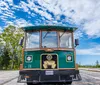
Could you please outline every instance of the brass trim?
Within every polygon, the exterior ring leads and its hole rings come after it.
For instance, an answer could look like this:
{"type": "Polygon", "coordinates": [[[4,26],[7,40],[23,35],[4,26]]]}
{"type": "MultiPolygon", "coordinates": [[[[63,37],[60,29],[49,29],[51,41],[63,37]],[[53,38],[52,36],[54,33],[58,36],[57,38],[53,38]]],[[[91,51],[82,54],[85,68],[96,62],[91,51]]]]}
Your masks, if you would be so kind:
{"type": "Polygon", "coordinates": [[[74,49],[72,48],[28,48],[24,50],[26,51],[30,51],[43,50],[49,49],[58,50],[63,50],[70,51],[74,51],[74,49]]]}
{"type": "Polygon", "coordinates": [[[51,48],[48,48],[44,50],[47,52],[51,52],[55,51],[51,48]]]}
{"type": "Polygon", "coordinates": [[[58,54],[53,53],[49,54],[51,53],[44,53],[40,55],[40,69],[43,70],[55,70],[53,69],[42,69],[42,64],[41,66],[42,62],[42,58],[41,60],[42,55],[49,55],[47,54],[53,55],[57,55],[57,68],[58,70],[59,66],[58,54]]]}

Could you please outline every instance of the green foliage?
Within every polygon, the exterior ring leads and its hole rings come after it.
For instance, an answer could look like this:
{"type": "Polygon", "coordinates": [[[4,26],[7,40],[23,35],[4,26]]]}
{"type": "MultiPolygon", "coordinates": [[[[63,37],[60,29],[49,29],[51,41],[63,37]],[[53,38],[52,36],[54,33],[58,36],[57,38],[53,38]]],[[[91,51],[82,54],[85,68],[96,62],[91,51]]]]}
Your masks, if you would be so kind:
{"type": "Polygon", "coordinates": [[[18,69],[19,65],[21,61],[21,46],[19,45],[19,41],[21,38],[21,36],[22,38],[24,34],[23,32],[20,28],[16,28],[16,27],[11,25],[7,27],[6,27],[4,31],[0,36],[0,43],[3,44],[3,54],[1,54],[2,58],[1,60],[1,64],[4,70],[5,69],[18,69]]]}
{"type": "Polygon", "coordinates": [[[99,64],[98,60],[97,60],[95,65],[81,65],[80,62],[78,66],[84,68],[100,68],[100,64],[99,64]]]}
{"type": "Polygon", "coordinates": [[[0,69],[2,69],[2,57],[0,55],[0,69]]]}
{"type": "Polygon", "coordinates": [[[8,51],[4,48],[4,52],[2,56],[1,57],[2,59],[1,63],[2,69],[7,69],[8,68],[10,59],[8,51]]]}
{"type": "Polygon", "coordinates": [[[96,63],[96,67],[99,67],[99,63],[97,59],[96,63]]]}

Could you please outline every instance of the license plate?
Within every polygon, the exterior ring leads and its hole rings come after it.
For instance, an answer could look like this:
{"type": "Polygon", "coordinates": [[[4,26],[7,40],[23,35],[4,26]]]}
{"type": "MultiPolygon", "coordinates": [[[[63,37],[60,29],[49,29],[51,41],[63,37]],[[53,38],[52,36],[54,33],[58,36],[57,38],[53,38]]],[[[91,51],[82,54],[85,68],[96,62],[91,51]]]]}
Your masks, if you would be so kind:
{"type": "Polygon", "coordinates": [[[45,71],[45,75],[53,75],[55,73],[52,71],[45,71]]]}

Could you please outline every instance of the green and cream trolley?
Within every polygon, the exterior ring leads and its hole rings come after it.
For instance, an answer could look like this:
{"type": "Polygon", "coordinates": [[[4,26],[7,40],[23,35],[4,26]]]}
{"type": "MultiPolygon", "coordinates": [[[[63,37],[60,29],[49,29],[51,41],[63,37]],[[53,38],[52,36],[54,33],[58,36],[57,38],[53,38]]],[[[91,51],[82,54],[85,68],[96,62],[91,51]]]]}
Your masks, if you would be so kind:
{"type": "Polygon", "coordinates": [[[27,85],[42,84],[46,83],[59,84],[66,84],[64,85],[70,84],[75,80],[81,80],[81,78],[79,72],[78,67],[76,63],[76,58],[75,47],[79,44],[77,39],[74,40],[73,36],[73,32],[78,28],[71,27],[59,26],[30,26],[28,27],[23,27],[22,29],[24,30],[25,34],[24,38],[20,40],[20,45],[23,45],[22,52],[22,57],[23,61],[21,65],[20,64],[20,68],[18,82],[23,83],[27,83],[27,85]],[[75,40],[75,45],[74,43],[75,40]]]}

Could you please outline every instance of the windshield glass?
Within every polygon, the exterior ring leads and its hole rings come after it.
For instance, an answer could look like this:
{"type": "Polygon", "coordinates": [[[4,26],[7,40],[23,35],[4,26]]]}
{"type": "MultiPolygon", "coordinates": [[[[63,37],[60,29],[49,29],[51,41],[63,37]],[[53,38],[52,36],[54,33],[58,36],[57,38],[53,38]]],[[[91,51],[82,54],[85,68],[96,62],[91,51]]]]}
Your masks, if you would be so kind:
{"type": "Polygon", "coordinates": [[[60,32],[60,47],[65,48],[72,48],[72,34],[67,32],[60,32]]]}
{"type": "Polygon", "coordinates": [[[28,34],[27,32],[26,44],[26,48],[39,48],[39,32],[29,32],[28,34]]]}
{"type": "Polygon", "coordinates": [[[46,47],[50,48],[54,48],[52,47],[57,48],[57,44],[58,46],[57,41],[57,32],[53,31],[43,31],[42,34],[42,47],[44,48],[48,48],[46,47]]]}
{"type": "MultiPolygon", "coordinates": [[[[58,48],[58,38],[57,31],[42,31],[42,37],[41,35],[40,37],[40,32],[27,32],[26,35],[27,33],[26,40],[26,48],[40,48],[41,44],[42,46],[42,48],[58,48]],[[39,37],[43,38],[41,39],[39,39],[39,37]],[[41,43],[39,42],[42,41],[41,43]]],[[[59,34],[59,40],[60,48],[72,48],[72,33],[66,32],[59,32],[60,36],[59,34]]]]}

